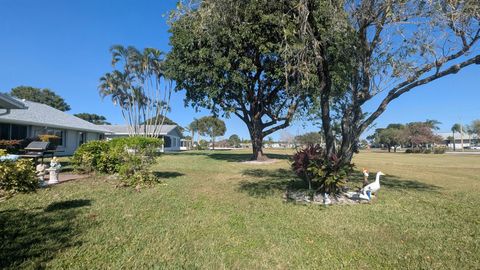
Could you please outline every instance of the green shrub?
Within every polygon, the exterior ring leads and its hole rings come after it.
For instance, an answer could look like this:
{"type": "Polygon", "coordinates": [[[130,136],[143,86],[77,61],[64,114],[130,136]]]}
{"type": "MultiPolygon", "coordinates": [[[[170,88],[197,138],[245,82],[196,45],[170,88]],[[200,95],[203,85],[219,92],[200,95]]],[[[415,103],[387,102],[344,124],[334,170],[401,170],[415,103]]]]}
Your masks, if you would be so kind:
{"type": "Polygon", "coordinates": [[[149,184],[156,182],[156,178],[153,173],[149,170],[151,164],[155,161],[154,157],[159,153],[158,150],[162,145],[163,141],[157,138],[132,137],[126,138],[116,138],[110,141],[93,141],[86,143],[79,147],[72,158],[72,164],[77,171],[85,172],[110,173],[110,174],[117,173],[120,175],[120,179],[127,185],[149,184]]]}
{"type": "Polygon", "coordinates": [[[35,174],[35,169],[32,161],[26,159],[22,159],[17,161],[11,161],[9,160],[0,162],[0,196],[11,195],[15,193],[21,192],[25,192],[34,191],[38,186],[38,182],[37,178],[35,174]]]}
{"type": "Polygon", "coordinates": [[[340,159],[335,156],[333,156],[328,159],[324,158],[325,154],[323,148],[317,145],[311,145],[297,152],[293,157],[292,168],[297,175],[309,183],[309,189],[314,185],[318,191],[332,194],[339,193],[347,183],[349,175],[353,172],[354,164],[342,164],[340,159]]]}
{"type": "Polygon", "coordinates": [[[73,156],[71,160],[73,166],[76,171],[87,173],[93,172],[106,173],[114,173],[118,170],[118,166],[120,162],[118,156],[113,154],[110,147],[109,142],[105,141],[91,141],[81,145],[76,151],[73,156]]]}
{"type": "Polygon", "coordinates": [[[0,157],[5,156],[7,155],[7,151],[4,149],[0,149],[0,157]]]}
{"type": "Polygon", "coordinates": [[[432,152],[432,150],[430,149],[424,149],[423,152],[425,154],[431,154],[432,152]]]}
{"type": "Polygon", "coordinates": [[[434,154],[445,154],[446,150],[446,148],[435,148],[434,150],[434,154]]]}

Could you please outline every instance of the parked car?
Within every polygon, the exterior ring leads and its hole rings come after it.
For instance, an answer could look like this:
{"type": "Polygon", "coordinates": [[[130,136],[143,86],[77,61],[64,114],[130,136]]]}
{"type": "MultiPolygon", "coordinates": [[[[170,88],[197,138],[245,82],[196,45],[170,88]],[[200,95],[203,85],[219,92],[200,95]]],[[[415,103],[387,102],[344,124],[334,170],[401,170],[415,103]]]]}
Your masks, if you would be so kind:
{"type": "Polygon", "coordinates": [[[470,149],[476,150],[480,150],[480,146],[471,146],[470,149]]]}

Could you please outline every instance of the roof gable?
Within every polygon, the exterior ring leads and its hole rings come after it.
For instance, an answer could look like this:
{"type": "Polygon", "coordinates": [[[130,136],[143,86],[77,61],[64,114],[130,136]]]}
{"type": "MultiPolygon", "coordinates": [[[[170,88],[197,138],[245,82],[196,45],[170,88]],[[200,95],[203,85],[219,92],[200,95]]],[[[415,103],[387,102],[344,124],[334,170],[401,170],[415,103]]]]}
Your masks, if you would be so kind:
{"type": "Polygon", "coordinates": [[[29,101],[24,102],[28,108],[23,110],[13,110],[8,114],[0,116],[0,122],[7,123],[12,123],[29,125],[44,126],[55,128],[92,132],[103,133],[109,132],[101,126],[93,124],[77,117],[61,111],[47,105],[29,101]]]}

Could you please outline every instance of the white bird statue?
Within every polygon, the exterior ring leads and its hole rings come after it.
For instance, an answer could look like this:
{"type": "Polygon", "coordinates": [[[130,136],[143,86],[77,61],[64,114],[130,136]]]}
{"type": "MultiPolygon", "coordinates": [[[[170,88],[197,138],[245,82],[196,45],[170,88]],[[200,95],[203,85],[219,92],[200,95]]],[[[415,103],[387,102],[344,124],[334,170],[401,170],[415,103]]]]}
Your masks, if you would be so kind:
{"type": "Polygon", "coordinates": [[[376,181],[368,185],[361,189],[361,193],[366,194],[370,199],[370,195],[373,193],[375,193],[376,194],[380,188],[380,176],[384,176],[385,175],[383,172],[379,171],[376,175],[376,181]]]}

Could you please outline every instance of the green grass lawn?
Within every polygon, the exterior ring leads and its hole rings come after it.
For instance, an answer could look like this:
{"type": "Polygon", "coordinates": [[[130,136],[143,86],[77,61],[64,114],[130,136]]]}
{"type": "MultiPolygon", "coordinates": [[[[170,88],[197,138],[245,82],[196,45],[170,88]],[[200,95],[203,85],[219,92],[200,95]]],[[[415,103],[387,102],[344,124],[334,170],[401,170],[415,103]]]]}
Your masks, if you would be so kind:
{"type": "Polygon", "coordinates": [[[369,205],[337,206],[329,207],[283,203],[282,197],[285,187],[299,180],[290,174],[288,159],[284,152],[276,152],[274,156],[282,161],[269,165],[250,165],[237,162],[250,156],[247,152],[189,152],[162,156],[155,168],[164,178],[163,184],[137,192],[131,188],[115,188],[115,181],[100,177],[66,183],[31,194],[20,194],[0,204],[0,268],[71,268],[75,269],[189,268],[218,269],[299,268],[303,269],[342,268],[360,269],[373,268],[424,269],[478,269],[480,262],[480,156],[417,155],[370,153],[361,153],[354,158],[358,169],[366,167],[373,171],[381,170],[387,174],[378,200],[369,205]]]}

